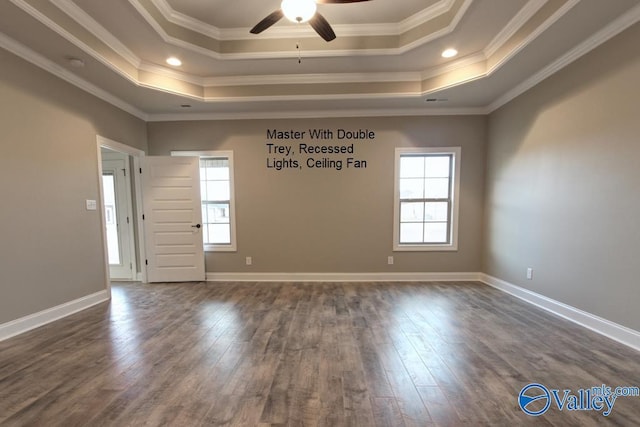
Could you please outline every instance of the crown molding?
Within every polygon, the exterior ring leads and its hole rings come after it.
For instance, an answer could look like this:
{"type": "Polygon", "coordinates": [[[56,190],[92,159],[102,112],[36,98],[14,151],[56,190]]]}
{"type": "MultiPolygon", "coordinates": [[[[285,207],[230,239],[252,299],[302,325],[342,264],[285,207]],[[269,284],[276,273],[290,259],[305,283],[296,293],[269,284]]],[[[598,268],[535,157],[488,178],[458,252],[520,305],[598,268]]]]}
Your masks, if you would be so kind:
{"type": "Polygon", "coordinates": [[[88,82],[29,48],[0,32],[0,47],[8,51],[38,67],[100,99],[144,121],[148,121],[148,115],[144,112],[102,89],[88,82]]]}
{"type": "Polygon", "coordinates": [[[507,24],[494,38],[487,46],[484,50],[486,57],[492,56],[501,47],[527,22],[549,1],[547,0],[530,0],[507,24]]]}
{"type": "Polygon", "coordinates": [[[443,0],[422,10],[398,23],[398,32],[395,34],[398,35],[408,31],[425,23],[450,11],[455,4],[455,0],[443,0]]]}
{"type": "MultiPolygon", "coordinates": [[[[333,25],[334,30],[342,36],[366,36],[399,35],[408,31],[450,11],[453,7],[456,0],[442,0],[437,3],[414,14],[397,23],[365,24],[351,24],[333,25]]],[[[220,28],[177,11],[165,0],[150,0],[167,21],[180,26],[219,40],[244,40],[256,37],[249,33],[250,28],[220,28]]],[[[316,34],[310,27],[291,26],[270,28],[270,32],[260,36],[266,39],[312,36],[316,34]]]]}
{"type": "Polygon", "coordinates": [[[577,46],[530,77],[494,101],[486,107],[489,113],[493,112],[541,82],[599,46],[628,28],[636,23],[640,21],[640,4],[639,4],[581,43],[577,46]]]}
{"type": "Polygon", "coordinates": [[[453,61],[443,65],[424,70],[420,75],[421,80],[426,80],[437,76],[455,71],[487,60],[487,58],[483,52],[479,52],[453,61]]]}
{"type": "Polygon", "coordinates": [[[155,74],[161,76],[170,78],[179,81],[183,82],[202,86],[206,86],[206,79],[201,77],[186,73],[173,69],[155,64],[150,62],[142,61],[138,68],[139,71],[143,71],[155,74]]]}
{"type": "Polygon", "coordinates": [[[174,24],[197,32],[201,34],[221,40],[225,38],[224,31],[217,27],[177,11],[171,7],[171,5],[164,0],[151,0],[152,3],[158,10],[166,20],[174,24]]]}
{"type": "MultiPolygon", "coordinates": [[[[288,58],[297,56],[297,51],[263,51],[257,52],[223,53],[204,48],[170,35],[139,0],[128,0],[129,2],[165,42],[219,60],[288,58]]],[[[307,55],[313,57],[370,56],[403,54],[419,46],[446,35],[450,33],[455,29],[474,0],[464,0],[459,10],[447,26],[412,42],[398,47],[379,49],[353,49],[308,51],[307,55]]],[[[150,0],[152,5],[158,9],[164,19],[174,25],[189,29],[219,41],[232,40],[251,40],[256,38],[250,34],[248,28],[227,29],[223,30],[174,11],[165,0],[150,0]]],[[[343,37],[382,36],[397,36],[405,33],[413,27],[400,28],[397,24],[364,24],[360,25],[333,25],[334,30],[343,37]]],[[[278,39],[296,37],[315,37],[316,33],[306,26],[282,26],[271,28],[268,33],[261,34],[261,39],[278,39]]],[[[444,7],[438,8],[432,7],[416,14],[418,18],[408,20],[406,25],[414,25],[419,19],[420,24],[441,14],[444,7]]],[[[457,0],[446,0],[445,4],[448,8],[445,12],[451,9],[457,0]]]]}
{"type": "Polygon", "coordinates": [[[529,34],[513,49],[492,66],[488,73],[489,75],[501,68],[507,62],[521,51],[545,31],[559,20],[570,10],[582,0],[569,0],[554,12],[552,16],[545,20],[543,24],[537,27],[533,32],[529,34]]]}
{"type": "Polygon", "coordinates": [[[319,110],[299,111],[274,111],[234,113],[185,113],[163,114],[149,114],[147,122],[175,121],[240,120],[259,120],[292,119],[333,118],[383,117],[429,116],[474,115],[487,115],[487,109],[483,108],[462,108],[384,109],[319,110]]]}
{"type": "Polygon", "coordinates": [[[142,60],[129,49],[117,38],[72,1],[70,0],[51,0],[49,1],[65,13],[101,41],[107,45],[128,62],[135,67],[139,67],[142,60]]]}
{"type": "MultiPolygon", "coordinates": [[[[108,60],[101,54],[93,49],[92,47],[76,37],[58,24],[23,0],[9,0],[15,5],[24,11],[60,36],[76,46],[113,71],[127,80],[135,84],[138,84],[136,77],[130,75],[119,67],[108,60]]],[[[106,44],[102,39],[101,41],[106,44]]]]}
{"type": "Polygon", "coordinates": [[[391,82],[418,82],[422,79],[420,73],[414,72],[398,72],[394,73],[344,73],[322,74],[297,74],[275,75],[255,75],[233,76],[204,78],[204,86],[232,86],[255,85],[255,84],[266,85],[299,84],[321,84],[344,83],[368,83],[391,82]]]}

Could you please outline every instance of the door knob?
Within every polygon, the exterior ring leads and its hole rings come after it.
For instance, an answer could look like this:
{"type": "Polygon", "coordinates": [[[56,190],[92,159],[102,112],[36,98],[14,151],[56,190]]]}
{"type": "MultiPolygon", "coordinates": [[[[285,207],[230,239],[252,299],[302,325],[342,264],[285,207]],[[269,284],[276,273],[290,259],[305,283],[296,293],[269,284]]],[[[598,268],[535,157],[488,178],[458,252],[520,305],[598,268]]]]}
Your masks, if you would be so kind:
{"type": "Polygon", "coordinates": [[[201,224],[197,224],[195,225],[190,226],[193,228],[199,228],[197,229],[201,228],[201,224]]]}

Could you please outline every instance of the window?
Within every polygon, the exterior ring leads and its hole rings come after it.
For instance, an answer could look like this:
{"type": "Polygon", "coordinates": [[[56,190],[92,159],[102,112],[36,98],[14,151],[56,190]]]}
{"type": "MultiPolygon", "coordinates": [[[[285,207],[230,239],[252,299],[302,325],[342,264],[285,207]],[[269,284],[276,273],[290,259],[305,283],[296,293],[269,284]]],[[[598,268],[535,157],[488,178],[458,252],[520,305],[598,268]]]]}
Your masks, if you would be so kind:
{"type": "Polygon", "coordinates": [[[200,158],[200,190],[201,194],[203,242],[205,251],[236,251],[234,194],[233,177],[233,152],[229,151],[172,151],[172,156],[194,156],[200,158]]]}
{"type": "Polygon", "coordinates": [[[457,250],[458,201],[459,191],[459,170],[461,150],[458,146],[445,148],[397,148],[395,158],[394,244],[394,251],[430,251],[457,250]]]}

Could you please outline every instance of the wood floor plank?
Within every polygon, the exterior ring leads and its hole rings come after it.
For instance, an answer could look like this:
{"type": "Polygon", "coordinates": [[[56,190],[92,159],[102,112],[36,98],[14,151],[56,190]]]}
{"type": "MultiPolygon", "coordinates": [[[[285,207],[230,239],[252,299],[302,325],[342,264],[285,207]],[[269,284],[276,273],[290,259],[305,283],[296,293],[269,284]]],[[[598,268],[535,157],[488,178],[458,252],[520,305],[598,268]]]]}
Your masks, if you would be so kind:
{"type": "Polygon", "coordinates": [[[482,284],[470,282],[393,283],[232,283],[114,284],[112,300],[0,343],[0,426],[330,426],[501,426],[526,425],[557,426],[636,425],[640,417],[640,397],[619,397],[609,418],[594,411],[563,411],[553,408],[535,419],[521,412],[516,397],[527,383],[538,382],[552,388],[575,390],[605,384],[611,386],[640,386],[640,355],[635,351],[482,284]]]}

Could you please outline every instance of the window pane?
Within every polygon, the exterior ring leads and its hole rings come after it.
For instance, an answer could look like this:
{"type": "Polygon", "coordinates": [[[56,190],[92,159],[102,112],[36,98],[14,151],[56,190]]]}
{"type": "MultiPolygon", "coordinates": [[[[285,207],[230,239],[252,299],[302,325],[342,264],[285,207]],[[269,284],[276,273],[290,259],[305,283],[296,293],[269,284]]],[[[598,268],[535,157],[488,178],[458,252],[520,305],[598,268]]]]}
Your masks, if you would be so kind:
{"type": "Polygon", "coordinates": [[[207,223],[230,223],[229,214],[229,204],[207,204],[207,223]]]}
{"type": "Polygon", "coordinates": [[[400,177],[404,178],[407,177],[424,177],[424,157],[420,156],[402,156],[400,159],[400,177]]]}
{"type": "Polygon", "coordinates": [[[205,169],[205,174],[201,174],[201,178],[209,180],[224,180],[229,179],[229,163],[228,159],[220,158],[205,158],[200,160],[200,167],[205,169]]]}
{"type": "Polygon", "coordinates": [[[103,184],[104,202],[106,229],[108,256],[108,261],[110,265],[120,265],[120,249],[118,231],[116,206],[115,191],[115,180],[113,174],[105,174],[102,176],[103,184]]]}
{"type": "Polygon", "coordinates": [[[428,156],[425,160],[426,163],[425,168],[425,177],[450,177],[450,156],[428,156]]]}
{"type": "Polygon", "coordinates": [[[203,229],[202,227],[203,237],[203,242],[204,244],[208,244],[210,243],[208,239],[209,239],[209,226],[205,223],[203,223],[203,229]]]}
{"type": "Polygon", "coordinates": [[[208,200],[207,199],[207,182],[205,181],[201,181],[200,184],[200,190],[201,196],[200,194],[201,200],[202,201],[208,200]]]}
{"type": "Polygon", "coordinates": [[[424,180],[419,178],[405,178],[400,180],[400,199],[420,199],[424,198],[424,180]]]}
{"type": "Polygon", "coordinates": [[[208,243],[213,244],[228,244],[231,242],[230,231],[230,224],[212,224],[208,226],[208,237],[209,239],[208,243]]]}
{"type": "Polygon", "coordinates": [[[206,174],[207,180],[229,180],[229,170],[228,165],[224,167],[207,167],[206,174]]]}
{"type": "Polygon", "coordinates": [[[447,222],[441,223],[424,223],[424,243],[447,243],[447,222]]]}
{"type": "Polygon", "coordinates": [[[207,189],[206,193],[206,200],[214,200],[212,201],[221,200],[230,200],[230,188],[229,181],[207,181],[206,185],[207,189]]]}
{"type": "Polygon", "coordinates": [[[430,199],[438,198],[444,199],[449,198],[449,178],[426,178],[425,181],[425,198],[432,198],[430,199]]]}
{"type": "Polygon", "coordinates": [[[448,202],[429,202],[425,204],[425,210],[424,221],[448,221],[448,202]]]}
{"type": "Polygon", "coordinates": [[[422,222],[424,217],[424,203],[420,202],[419,203],[411,202],[412,203],[402,202],[401,205],[401,222],[422,222]]]}
{"type": "Polygon", "coordinates": [[[206,204],[202,204],[201,206],[202,210],[202,220],[203,224],[207,224],[209,222],[208,217],[207,205],[206,204]]]}
{"type": "Polygon", "coordinates": [[[423,240],[423,223],[400,223],[400,243],[421,243],[423,240]]]}

